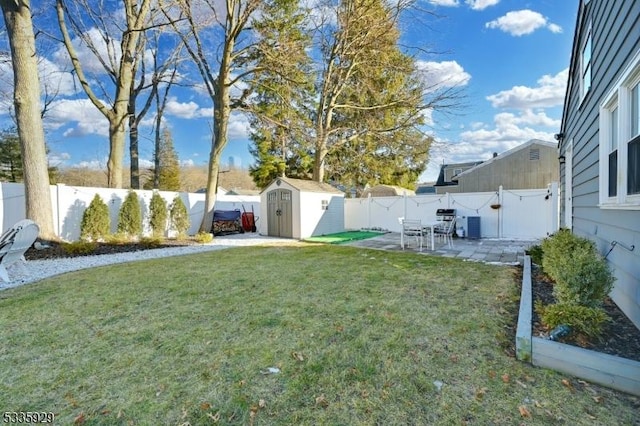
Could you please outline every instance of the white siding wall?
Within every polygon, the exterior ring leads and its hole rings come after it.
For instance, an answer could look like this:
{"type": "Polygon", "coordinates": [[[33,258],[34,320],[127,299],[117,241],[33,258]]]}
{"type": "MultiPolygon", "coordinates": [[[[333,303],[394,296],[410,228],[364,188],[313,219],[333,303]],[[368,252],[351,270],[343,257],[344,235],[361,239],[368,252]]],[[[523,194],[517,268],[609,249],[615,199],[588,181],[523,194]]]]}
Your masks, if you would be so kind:
{"type": "Polygon", "coordinates": [[[303,239],[308,237],[341,232],[345,230],[344,223],[344,196],[339,194],[310,192],[302,192],[300,195],[301,215],[301,223],[300,232],[303,239]],[[323,211],[322,206],[322,200],[328,201],[328,208],[323,211]]]}

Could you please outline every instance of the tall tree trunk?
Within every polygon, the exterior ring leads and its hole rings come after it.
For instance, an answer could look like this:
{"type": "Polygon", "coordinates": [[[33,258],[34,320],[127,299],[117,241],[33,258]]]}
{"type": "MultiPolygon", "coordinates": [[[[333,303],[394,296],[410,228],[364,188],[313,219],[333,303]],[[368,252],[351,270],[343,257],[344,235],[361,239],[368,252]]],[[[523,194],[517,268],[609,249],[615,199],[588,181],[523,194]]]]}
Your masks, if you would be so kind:
{"type": "MultiPolygon", "coordinates": [[[[153,182],[153,189],[159,189],[160,173],[160,156],[162,139],[161,138],[161,133],[162,115],[158,107],[156,116],[155,137],[154,165],[153,182]]],[[[157,104],[159,107],[159,99],[157,104]]]]}
{"type": "MultiPolygon", "coordinates": [[[[140,181],[139,162],[139,138],[138,125],[135,112],[135,106],[130,110],[129,123],[129,142],[130,164],[130,183],[131,189],[141,189],[140,181]]],[[[132,101],[135,102],[135,96],[132,101]]]]}
{"type": "Polygon", "coordinates": [[[115,119],[111,121],[110,120],[109,131],[110,152],[107,164],[107,183],[109,188],[122,188],[123,165],[123,161],[125,146],[125,135],[126,133],[124,123],[126,116],[125,114],[118,120],[115,119]]]}
{"type": "Polygon", "coordinates": [[[206,195],[205,196],[205,210],[203,220],[200,227],[200,232],[210,232],[212,226],[214,210],[217,195],[217,191],[219,172],[219,165],[223,150],[227,143],[227,133],[231,110],[231,103],[228,82],[230,71],[224,68],[225,61],[223,60],[221,68],[221,74],[219,78],[223,79],[224,83],[218,85],[219,90],[215,97],[216,101],[214,105],[214,126],[212,138],[212,147],[209,160],[209,166],[206,195]]]}
{"type": "Polygon", "coordinates": [[[40,108],[40,87],[37,66],[37,59],[31,15],[30,0],[13,1],[9,0],[0,0],[10,44],[14,76],[14,102],[23,162],[24,181],[26,198],[26,216],[40,226],[40,237],[46,239],[57,239],[54,231],[53,218],[44,133],[40,108]]]}

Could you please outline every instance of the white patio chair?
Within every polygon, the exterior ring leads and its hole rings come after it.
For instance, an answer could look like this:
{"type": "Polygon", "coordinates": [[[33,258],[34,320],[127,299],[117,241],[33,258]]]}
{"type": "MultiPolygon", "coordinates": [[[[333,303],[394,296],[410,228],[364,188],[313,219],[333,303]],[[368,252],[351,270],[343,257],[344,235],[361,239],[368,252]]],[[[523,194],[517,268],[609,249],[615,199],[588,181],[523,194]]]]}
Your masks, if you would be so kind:
{"type": "Polygon", "coordinates": [[[35,241],[39,233],[39,228],[36,223],[28,219],[25,219],[18,222],[11,228],[4,233],[0,242],[0,279],[6,282],[10,281],[6,268],[18,261],[25,262],[24,254],[35,241]]]}
{"type": "Polygon", "coordinates": [[[435,228],[435,236],[443,239],[443,242],[447,242],[449,247],[453,247],[453,235],[455,227],[456,219],[454,218],[449,221],[444,222],[444,226],[435,228]]]}
{"type": "Polygon", "coordinates": [[[421,252],[423,248],[423,239],[424,233],[422,225],[420,220],[413,220],[401,219],[402,226],[401,237],[401,247],[404,251],[405,245],[405,237],[415,237],[416,241],[416,244],[421,252]]]}

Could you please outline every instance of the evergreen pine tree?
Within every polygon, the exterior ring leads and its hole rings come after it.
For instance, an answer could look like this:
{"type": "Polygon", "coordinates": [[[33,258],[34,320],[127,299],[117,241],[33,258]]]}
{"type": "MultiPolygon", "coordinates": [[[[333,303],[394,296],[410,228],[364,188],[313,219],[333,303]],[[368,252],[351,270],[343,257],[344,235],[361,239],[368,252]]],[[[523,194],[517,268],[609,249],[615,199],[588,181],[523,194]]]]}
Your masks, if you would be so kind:
{"type": "Polygon", "coordinates": [[[157,154],[159,157],[159,170],[155,171],[158,173],[158,187],[157,189],[169,191],[180,191],[180,178],[179,159],[174,147],[171,133],[169,129],[165,128],[163,132],[160,150],[157,154]]]}

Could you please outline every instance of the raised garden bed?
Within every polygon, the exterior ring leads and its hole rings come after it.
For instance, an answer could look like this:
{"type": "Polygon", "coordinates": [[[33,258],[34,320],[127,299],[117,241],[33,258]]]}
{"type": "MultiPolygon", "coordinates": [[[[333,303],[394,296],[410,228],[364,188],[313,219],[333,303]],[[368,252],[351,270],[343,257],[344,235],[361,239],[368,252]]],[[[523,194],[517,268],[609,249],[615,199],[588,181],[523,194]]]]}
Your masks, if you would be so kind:
{"type": "Polygon", "coordinates": [[[635,395],[640,396],[640,362],[598,352],[538,337],[532,336],[532,317],[533,311],[531,265],[530,256],[525,256],[519,315],[516,334],[516,355],[519,360],[529,362],[536,366],[550,369],[635,395]]]}

